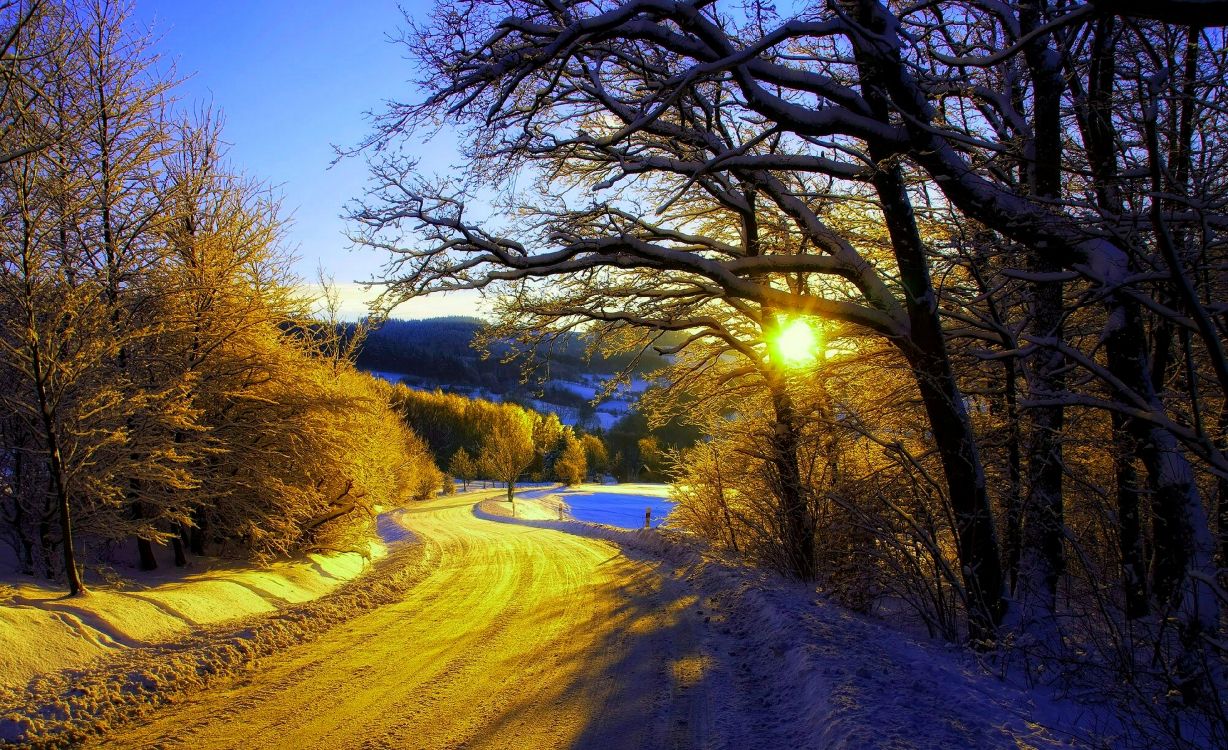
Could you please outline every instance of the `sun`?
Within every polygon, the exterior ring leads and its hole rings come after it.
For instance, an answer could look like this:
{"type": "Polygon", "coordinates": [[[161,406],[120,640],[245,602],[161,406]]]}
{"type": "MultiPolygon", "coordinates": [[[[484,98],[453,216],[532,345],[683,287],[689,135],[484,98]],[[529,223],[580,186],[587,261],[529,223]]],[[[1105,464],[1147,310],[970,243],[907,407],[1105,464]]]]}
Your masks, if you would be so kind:
{"type": "Polygon", "coordinates": [[[773,353],[778,362],[786,366],[803,366],[813,363],[817,357],[818,339],[813,329],[805,320],[796,319],[780,328],[773,338],[773,353]]]}

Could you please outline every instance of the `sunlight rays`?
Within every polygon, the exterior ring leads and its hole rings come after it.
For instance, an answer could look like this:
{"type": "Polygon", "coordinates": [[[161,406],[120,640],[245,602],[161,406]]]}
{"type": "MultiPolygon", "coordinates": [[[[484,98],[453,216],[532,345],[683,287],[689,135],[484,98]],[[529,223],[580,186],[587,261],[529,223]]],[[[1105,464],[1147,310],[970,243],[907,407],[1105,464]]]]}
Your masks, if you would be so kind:
{"type": "Polygon", "coordinates": [[[821,344],[820,337],[814,328],[804,319],[796,318],[789,321],[784,321],[772,338],[770,343],[772,356],[777,363],[785,367],[792,368],[805,367],[813,364],[817,361],[821,344]]]}

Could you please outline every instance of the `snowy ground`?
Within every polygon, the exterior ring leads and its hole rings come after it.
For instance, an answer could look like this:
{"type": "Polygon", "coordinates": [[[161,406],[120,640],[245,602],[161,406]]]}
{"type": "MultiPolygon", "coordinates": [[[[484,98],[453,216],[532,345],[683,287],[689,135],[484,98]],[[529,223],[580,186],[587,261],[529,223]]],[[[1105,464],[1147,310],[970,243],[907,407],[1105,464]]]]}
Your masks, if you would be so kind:
{"type": "MultiPolygon", "coordinates": [[[[83,658],[62,659],[49,648],[40,648],[47,667],[22,686],[0,685],[0,745],[31,747],[76,747],[84,740],[119,725],[137,720],[164,706],[251,671],[265,658],[297,645],[309,643],[341,623],[367,611],[399,601],[423,576],[432,563],[403,520],[409,510],[395,509],[380,515],[375,553],[367,562],[360,556],[319,556],[260,569],[236,568],[227,572],[215,571],[203,577],[213,582],[249,584],[263,575],[298,580],[300,586],[315,576],[318,596],[298,603],[269,601],[256,615],[246,615],[241,607],[223,597],[215,601],[219,588],[188,580],[172,586],[184,600],[222,620],[211,625],[184,619],[191,632],[152,643],[103,642],[99,653],[86,653],[83,658]]],[[[146,613],[136,609],[121,619],[125,627],[133,627],[146,613]]],[[[102,591],[86,599],[106,598],[102,591]]]]}
{"type": "Polygon", "coordinates": [[[0,692],[0,737],[46,746],[107,734],[90,742],[107,747],[275,748],[285,747],[646,748],[1039,748],[1080,746],[1066,733],[1080,729],[1033,694],[988,677],[967,651],[918,640],[829,604],[806,587],[710,559],[683,536],[667,530],[628,530],[558,518],[550,497],[517,500],[515,517],[496,489],[414,505],[381,520],[389,538],[411,531],[421,543],[396,545],[369,573],[319,599],[274,614],[204,631],[170,646],[130,649],[97,667],[38,678],[25,691],[0,692]]]}
{"type": "Polygon", "coordinates": [[[367,553],[310,554],[304,559],[259,566],[209,558],[194,558],[188,568],[176,569],[168,559],[162,559],[159,571],[147,572],[120,566],[108,570],[105,580],[95,574],[88,577],[89,595],[76,598],[67,597],[61,584],[33,578],[8,570],[0,574],[0,688],[20,688],[38,673],[82,667],[119,650],[165,642],[226,621],[269,612],[316,599],[362,573],[371,562],[387,555],[386,541],[371,542],[367,553]]]}
{"type": "Polygon", "coordinates": [[[668,484],[633,483],[616,485],[584,484],[571,487],[537,490],[521,493],[521,497],[541,501],[556,508],[558,503],[562,503],[566,515],[575,520],[604,524],[627,529],[637,529],[645,527],[645,510],[651,510],[651,526],[657,527],[664,523],[675,504],[669,500],[668,484]]]}
{"type": "Polygon", "coordinates": [[[552,498],[544,492],[539,500],[520,503],[517,519],[508,517],[507,503],[485,502],[475,512],[481,517],[616,542],[630,558],[654,561],[667,584],[694,603],[687,614],[703,620],[703,653],[697,659],[710,670],[708,681],[754,697],[748,715],[736,716],[715,710],[726,731],[754,726],[751,736],[728,735],[724,742],[694,747],[822,748],[832,750],[931,748],[1085,748],[1118,746],[1114,738],[1097,733],[1102,725],[1080,706],[1057,701],[1042,691],[1013,686],[987,673],[971,652],[951,644],[917,638],[823,600],[809,588],[770,573],[731,566],[707,557],[686,535],[662,529],[632,531],[575,520],[558,521],[552,498]]]}

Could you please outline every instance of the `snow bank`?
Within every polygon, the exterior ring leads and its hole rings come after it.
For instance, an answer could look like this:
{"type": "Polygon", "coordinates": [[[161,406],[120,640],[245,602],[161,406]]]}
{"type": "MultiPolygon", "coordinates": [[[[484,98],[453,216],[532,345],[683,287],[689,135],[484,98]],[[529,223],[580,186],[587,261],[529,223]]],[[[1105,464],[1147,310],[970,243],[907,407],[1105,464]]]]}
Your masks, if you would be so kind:
{"type": "Polygon", "coordinates": [[[182,636],[198,628],[315,599],[358,576],[370,561],[387,554],[383,544],[373,544],[367,553],[310,554],[306,559],[254,568],[217,560],[195,559],[191,568],[147,573],[131,572],[131,577],[104,585],[94,585],[86,597],[68,598],[58,586],[33,582],[28,576],[8,575],[0,585],[0,687],[21,687],[38,673],[84,666],[118,648],[145,646],[182,636]]]}
{"type": "Polygon", "coordinates": [[[760,697],[763,731],[776,736],[778,746],[844,749],[891,748],[1044,748],[1080,746],[1067,737],[1090,734],[1078,726],[1058,726],[1047,697],[1012,686],[987,673],[968,650],[940,642],[919,640],[822,599],[812,588],[764,571],[750,570],[715,558],[693,538],[670,529],[628,530],[571,520],[549,520],[554,507],[549,496],[518,503],[518,518],[512,520],[485,501],[474,508],[478,517],[551,529],[614,542],[630,556],[660,562],[662,577],[689,587],[696,594],[696,615],[705,622],[705,652],[726,680],[735,680],[760,697]]]}
{"type": "Polygon", "coordinates": [[[118,721],[136,718],[188,691],[203,688],[219,677],[247,670],[257,658],[306,641],[356,614],[399,599],[427,570],[425,546],[408,544],[414,536],[398,522],[399,510],[380,517],[380,537],[393,548],[374,544],[373,564],[357,554],[311,555],[308,560],[278,564],[264,569],[221,568],[139,591],[99,590],[82,599],[47,598],[23,600],[18,593],[0,610],[3,626],[0,659],[10,660],[26,676],[10,680],[9,661],[4,661],[5,684],[0,685],[0,742],[43,747],[70,746],[118,721]],[[375,566],[378,575],[358,575],[375,566]]]}

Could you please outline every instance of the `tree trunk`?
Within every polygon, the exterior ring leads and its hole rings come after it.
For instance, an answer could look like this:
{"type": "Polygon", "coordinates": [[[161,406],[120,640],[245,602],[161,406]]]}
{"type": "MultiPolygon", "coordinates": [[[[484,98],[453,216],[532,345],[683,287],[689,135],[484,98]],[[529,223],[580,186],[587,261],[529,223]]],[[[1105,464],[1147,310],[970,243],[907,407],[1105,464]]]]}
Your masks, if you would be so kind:
{"type": "Polygon", "coordinates": [[[34,555],[33,551],[34,543],[26,526],[25,516],[20,497],[14,497],[15,507],[14,528],[19,538],[21,567],[21,572],[26,575],[34,576],[34,555]]]}
{"type": "Polygon", "coordinates": [[[41,353],[38,348],[37,327],[34,320],[32,310],[27,310],[28,318],[27,322],[31,340],[31,361],[34,384],[40,412],[44,443],[46,448],[52,495],[55,501],[60,529],[64,571],[70,595],[77,596],[86,592],[80,573],[76,566],[70,501],[65,470],[60,449],[58,427],[51,398],[48,393],[41,353]]]}
{"type": "Polygon", "coordinates": [[[1019,564],[1022,546],[1023,504],[1019,414],[1017,394],[1017,370],[1014,357],[1004,359],[1005,375],[1004,398],[1006,408],[1007,432],[1007,460],[1008,480],[1007,495],[1004,502],[1006,514],[1006,538],[1005,543],[1006,567],[1009,577],[1010,590],[1015,591],[1018,581],[1019,564]]]}
{"type": "MultiPolygon", "coordinates": [[[[1028,492],[1025,506],[1019,580],[1017,595],[1025,628],[1044,620],[1051,621],[1056,612],[1057,586],[1064,569],[1064,527],[1062,435],[1064,415],[1062,407],[1039,407],[1032,410],[1028,492]]],[[[1042,359],[1032,365],[1031,391],[1035,398],[1046,398],[1060,392],[1064,385],[1060,370],[1063,358],[1055,351],[1042,349],[1033,355],[1042,359]]],[[[1059,318],[1061,314],[1059,285],[1055,295],[1057,300],[1050,299],[1053,289],[1039,295],[1037,311],[1051,303],[1059,318]]],[[[1046,322],[1054,316],[1041,313],[1040,318],[1046,322]]]]}
{"type": "Polygon", "coordinates": [[[781,515],[786,572],[804,581],[813,581],[816,575],[815,520],[808,503],[798,459],[799,440],[796,415],[791,399],[781,383],[769,383],[775,416],[771,437],[772,463],[776,474],[779,508],[781,515]]]}
{"type": "MultiPolygon", "coordinates": [[[[967,598],[970,640],[981,645],[993,642],[1005,611],[1005,594],[1000,546],[974,433],[950,363],[927,258],[900,166],[893,150],[871,140],[867,149],[876,168],[871,181],[878,195],[900,277],[910,329],[909,339],[898,342],[914,373],[944,469],[950,503],[956,523],[957,545],[967,598]]],[[[858,43],[855,50],[861,90],[876,120],[891,123],[891,106],[877,50],[858,43]]],[[[871,32],[887,33],[883,16],[867,3],[844,3],[844,10],[871,32]]]]}
{"type": "Polygon", "coordinates": [[[208,522],[204,514],[203,510],[198,508],[193,511],[193,524],[189,531],[189,549],[192,555],[199,557],[205,556],[205,538],[208,522]]]}
{"type": "Polygon", "coordinates": [[[39,539],[41,547],[45,577],[52,581],[55,577],[55,567],[53,555],[54,545],[54,541],[51,534],[51,528],[50,515],[43,517],[39,524],[39,539]]]}
{"type": "Polygon", "coordinates": [[[139,570],[148,571],[156,570],[158,566],[156,558],[153,551],[152,544],[149,540],[137,537],[137,545],[139,561],[139,570]]]}
{"type": "MultiPolygon", "coordinates": [[[[1217,477],[1216,486],[1216,500],[1218,565],[1221,570],[1228,570],[1228,477],[1222,476],[1217,477]]],[[[1225,394],[1225,401],[1222,406],[1218,421],[1219,438],[1215,443],[1221,454],[1228,456],[1228,394],[1225,394]]]]}
{"type": "MultiPolygon", "coordinates": [[[[1059,405],[1032,407],[1027,499],[1025,503],[1018,594],[1023,628],[1048,631],[1055,622],[1057,586],[1064,568],[1064,530],[1062,433],[1064,424],[1064,408],[1059,405]]],[[[1034,105],[1030,154],[1024,153],[1023,170],[1030,193],[1046,201],[1059,198],[1061,187],[1061,96],[1065,86],[1059,71],[1060,62],[1047,33],[1034,37],[1025,47],[1024,54],[1031,75],[1034,105]]],[[[1063,357],[1055,345],[1062,343],[1064,316],[1063,284],[1059,281],[1039,280],[1030,283],[1030,332],[1033,338],[1050,343],[1039,347],[1027,360],[1029,393],[1037,401],[1053,399],[1064,391],[1063,357]]],[[[1047,21],[1047,3],[1039,0],[1019,5],[1021,32],[1030,33],[1047,21]]],[[[1047,259],[1054,248],[1036,247],[1029,255],[1029,268],[1039,276],[1062,270],[1047,259]]]]}
{"type": "MultiPolygon", "coordinates": [[[[136,540],[139,560],[139,569],[143,571],[157,570],[158,564],[153,549],[151,541],[146,538],[138,536],[136,540]]],[[[131,501],[130,511],[134,519],[140,522],[144,517],[144,507],[139,501],[131,501]]],[[[133,488],[137,487],[134,479],[129,485],[133,488]]]]}
{"type": "Polygon", "coordinates": [[[975,643],[992,643],[1005,611],[1005,593],[999,544],[984,473],[970,419],[951,366],[924,248],[899,166],[876,172],[873,181],[879,195],[900,273],[910,325],[910,337],[902,344],[914,375],[944,469],[949,499],[956,522],[957,547],[968,600],[969,636],[975,643]]]}
{"type": "Polygon", "coordinates": [[[1118,412],[1112,412],[1112,428],[1114,435],[1114,455],[1118,522],[1119,546],[1127,618],[1132,620],[1146,616],[1150,611],[1146,584],[1147,576],[1140,511],[1140,494],[1136,466],[1136,447],[1128,432],[1127,418],[1118,412]]]}
{"type": "Polygon", "coordinates": [[[172,544],[174,555],[174,566],[181,568],[186,567],[188,563],[183,542],[181,535],[175,535],[172,539],[172,544]]]}
{"type": "Polygon", "coordinates": [[[44,411],[44,425],[48,432],[47,439],[49,450],[49,467],[51,475],[52,489],[56,504],[61,537],[62,557],[64,572],[71,596],[77,596],[86,592],[80,573],[76,566],[70,503],[64,479],[64,471],[56,432],[48,415],[44,411]]]}
{"type": "Polygon", "coordinates": [[[969,638],[978,643],[993,642],[1005,611],[1004,586],[998,543],[983,471],[969,420],[946,358],[933,353],[917,351],[910,361],[943,465],[949,498],[956,521],[957,548],[968,601],[969,638]]]}
{"type": "MultiPolygon", "coordinates": [[[[1175,612],[1183,651],[1175,678],[1184,698],[1193,701],[1202,687],[1202,669],[1205,652],[1204,636],[1215,632],[1218,625],[1218,604],[1213,594],[1199,578],[1213,579],[1214,542],[1192,469],[1171,431],[1140,419],[1127,418],[1127,427],[1138,448],[1138,456],[1146,469],[1153,514],[1153,560],[1151,568],[1151,589],[1158,607],[1175,612]]],[[[1141,316],[1137,303],[1114,297],[1116,309],[1110,312],[1111,326],[1105,340],[1110,369],[1125,385],[1139,395],[1158,413],[1163,413],[1163,406],[1152,387],[1142,332],[1141,316]]]]}

